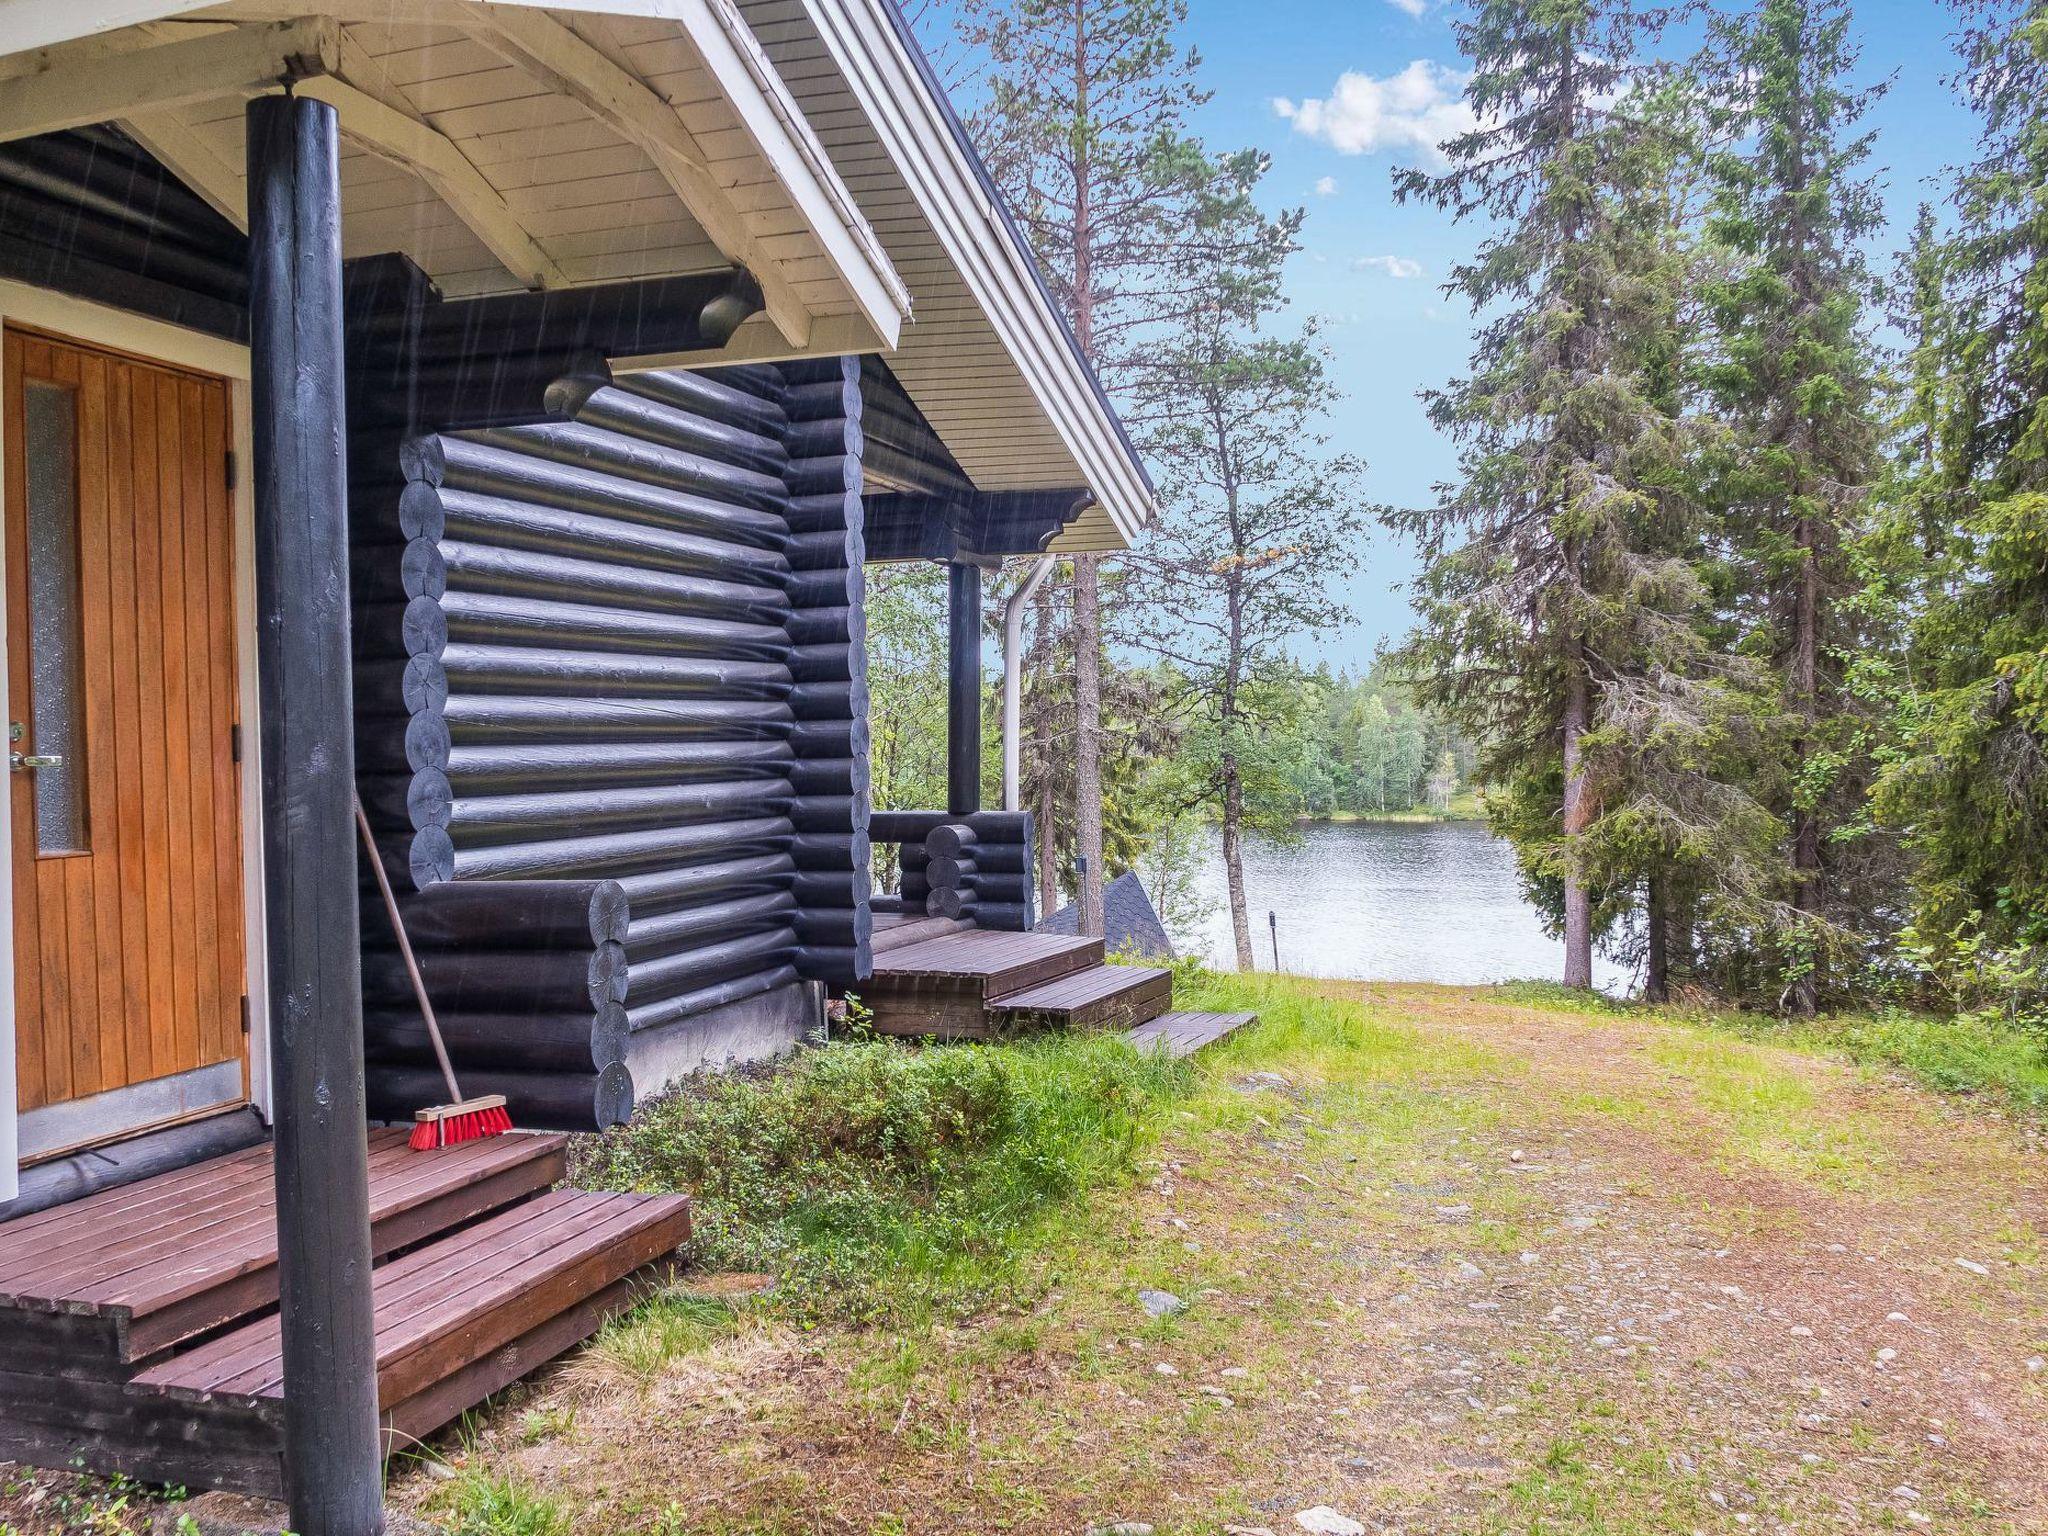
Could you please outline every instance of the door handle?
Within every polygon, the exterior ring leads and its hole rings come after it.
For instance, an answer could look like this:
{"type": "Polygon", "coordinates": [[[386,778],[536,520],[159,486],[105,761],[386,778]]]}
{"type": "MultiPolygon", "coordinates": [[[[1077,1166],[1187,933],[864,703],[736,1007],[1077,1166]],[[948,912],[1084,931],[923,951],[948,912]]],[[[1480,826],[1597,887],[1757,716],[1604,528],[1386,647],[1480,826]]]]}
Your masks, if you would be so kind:
{"type": "Polygon", "coordinates": [[[57,768],[63,766],[64,758],[60,755],[25,754],[17,750],[9,753],[9,764],[12,771],[19,772],[45,768],[57,768]]]}

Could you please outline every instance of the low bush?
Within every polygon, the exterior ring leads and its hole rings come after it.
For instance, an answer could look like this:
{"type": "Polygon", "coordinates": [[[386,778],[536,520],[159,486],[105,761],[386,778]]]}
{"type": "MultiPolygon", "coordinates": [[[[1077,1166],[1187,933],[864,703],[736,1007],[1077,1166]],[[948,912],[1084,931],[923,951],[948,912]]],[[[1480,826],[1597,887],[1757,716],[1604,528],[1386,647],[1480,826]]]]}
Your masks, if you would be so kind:
{"type": "Polygon", "coordinates": [[[1094,1186],[1129,1176],[1161,1106],[1183,1091],[1185,1069],[1135,1052],[1116,1038],[1060,1035],[1007,1045],[910,1046],[856,1039],[804,1053],[772,1070],[708,1077],[641,1108],[632,1124],[582,1143],[574,1176],[586,1188],[691,1191],[696,1201],[692,1258],[703,1267],[773,1272],[781,1281],[782,1302],[800,1315],[869,1318],[974,1307],[1007,1285],[1037,1230],[1094,1186]]]}

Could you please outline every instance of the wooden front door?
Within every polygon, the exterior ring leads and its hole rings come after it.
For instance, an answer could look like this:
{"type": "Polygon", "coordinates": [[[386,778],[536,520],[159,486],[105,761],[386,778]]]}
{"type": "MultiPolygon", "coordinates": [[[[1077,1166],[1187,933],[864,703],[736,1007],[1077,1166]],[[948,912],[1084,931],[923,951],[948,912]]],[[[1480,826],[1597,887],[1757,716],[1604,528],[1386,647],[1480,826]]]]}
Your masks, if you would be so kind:
{"type": "MultiPolygon", "coordinates": [[[[246,1076],[221,1065],[242,1062],[244,977],[228,393],[223,380],[12,328],[4,336],[5,584],[18,1108],[26,1112],[213,1069],[204,1075],[212,1099],[246,1097],[246,1076]]],[[[161,1092],[134,1092],[126,1125],[117,1108],[102,1129],[111,1135],[208,1106],[161,1092]]]]}

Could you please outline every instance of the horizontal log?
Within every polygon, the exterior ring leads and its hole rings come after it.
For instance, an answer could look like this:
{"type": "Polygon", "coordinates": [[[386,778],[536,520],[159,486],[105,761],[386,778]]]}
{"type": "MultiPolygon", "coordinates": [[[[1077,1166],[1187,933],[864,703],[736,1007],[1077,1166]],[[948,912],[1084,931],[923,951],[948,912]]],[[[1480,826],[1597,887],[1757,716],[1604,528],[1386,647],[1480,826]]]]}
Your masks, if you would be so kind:
{"type": "Polygon", "coordinates": [[[972,852],[980,842],[979,836],[973,827],[961,822],[948,820],[931,829],[923,840],[926,853],[932,857],[958,858],[963,856],[972,857],[972,852]]]}
{"type": "Polygon", "coordinates": [[[791,567],[782,551],[629,519],[547,507],[482,493],[415,484],[408,486],[401,507],[403,537],[441,542],[452,540],[762,584],[781,582],[791,567]]]}
{"type": "Polygon", "coordinates": [[[407,650],[412,654],[438,654],[449,643],[536,645],[780,662],[791,651],[791,641],[782,623],[727,619],[498,594],[450,592],[439,599],[413,599],[406,610],[407,650]]]}
{"type": "Polygon", "coordinates": [[[786,818],[773,817],[557,839],[551,841],[456,849],[446,831],[432,827],[415,833],[408,853],[411,876],[421,888],[447,879],[556,878],[579,876],[626,876],[696,859],[775,850],[775,844],[792,834],[786,818]]]}
{"type": "Polygon", "coordinates": [[[768,969],[790,962],[799,945],[793,928],[783,925],[695,946],[635,964],[632,994],[628,1003],[629,1015],[638,1007],[745,972],[768,969]]]}
{"type": "Polygon", "coordinates": [[[858,770],[866,766],[848,758],[794,759],[787,767],[786,773],[793,791],[802,795],[825,794],[855,795],[866,780],[866,775],[858,770]]]}
{"type": "Polygon", "coordinates": [[[863,579],[860,568],[856,567],[792,572],[786,581],[787,601],[792,608],[809,609],[855,604],[864,600],[863,579]]]}
{"type": "Polygon", "coordinates": [[[1007,904],[978,899],[969,914],[977,926],[985,929],[1003,931],[1030,931],[1033,926],[1031,905],[1019,903],[1007,904]]]}
{"type": "MultiPolygon", "coordinates": [[[[594,1131],[625,1122],[632,1110],[634,1090],[630,1071],[622,1064],[613,1064],[593,1073],[469,1070],[461,1074],[460,1085],[467,1096],[502,1095],[515,1125],[524,1130],[594,1131]]],[[[368,1111],[374,1119],[409,1123],[416,1109],[444,1103],[447,1091],[434,1067],[373,1063],[366,1068],[368,1111]]]]}
{"type": "Polygon", "coordinates": [[[860,454],[845,453],[792,460],[786,473],[787,494],[791,496],[813,496],[838,491],[858,494],[863,484],[863,464],[860,454]]]}
{"type": "Polygon", "coordinates": [[[860,816],[864,807],[851,796],[811,795],[791,798],[783,809],[799,832],[851,833],[860,826],[860,816]]]}
{"type": "Polygon", "coordinates": [[[799,869],[830,871],[841,868],[867,868],[871,850],[868,835],[861,830],[850,833],[805,833],[792,836],[789,851],[799,869]]]}
{"type": "Polygon", "coordinates": [[[786,665],[791,679],[796,682],[851,682],[857,673],[865,679],[867,669],[864,657],[854,653],[843,643],[792,647],[786,659],[786,665]]]}
{"type": "Polygon", "coordinates": [[[438,885],[403,900],[400,909],[415,948],[494,946],[552,948],[625,942],[628,930],[628,901],[625,889],[613,880],[575,880],[456,882],[438,885]]]}
{"type": "Polygon", "coordinates": [[[602,786],[478,795],[440,794],[448,782],[441,774],[420,775],[408,804],[410,824],[417,829],[435,825],[448,829],[460,848],[473,841],[540,840],[589,831],[671,826],[688,821],[725,820],[772,815],[787,816],[797,825],[821,815],[814,801],[796,799],[783,779],[759,779],[631,787],[602,786]]]}
{"type": "Polygon", "coordinates": [[[784,552],[789,570],[796,572],[849,569],[860,565],[865,543],[858,528],[835,527],[822,531],[793,533],[784,552]]]}
{"type": "Polygon", "coordinates": [[[857,457],[861,454],[864,441],[862,424],[856,413],[794,420],[782,437],[787,462],[795,466],[800,461],[857,457]]]}
{"type": "Polygon", "coordinates": [[[787,739],[799,757],[830,757],[834,758],[865,757],[869,744],[868,720],[863,715],[850,720],[798,721],[790,727],[787,739]]]}
{"type": "Polygon", "coordinates": [[[861,416],[863,404],[858,378],[834,378],[824,380],[788,384],[784,394],[784,408],[788,422],[792,424],[861,416]]]}
{"type": "Polygon", "coordinates": [[[628,1010],[629,1026],[635,1034],[679,1024],[690,1018],[797,982],[801,978],[794,964],[781,963],[675,994],[628,1010]]]}
{"type": "Polygon", "coordinates": [[[794,610],[784,618],[788,643],[798,646],[823,645],[848,646],[853,629],[862,622],[858,609],[849,607],[843,598],[836,606],[794,610]]]}
{"type": "MultiPolygon", "coordinates": [[[[436,1011],[440,1032],[459,1071],[470,1068],[540,1071],[591,1072],[624,1061],[629,1032],[626,1011],[620,1003],[610,1002],[593,1011],[553,1013],[530,1010],[494,1013],[436,1011]]],[[[417,1066],[433,1066],[432,1042],[420,1015],[400,1009],[368,1009],[364,1019],[366,1049],[370,1060],[417,1066]]]]}
{"type": "MultiPolygon", "coordinates": [[[[418,951],[416,957],[430,1002],[452,1012],[500,1012],[527,1006],[538,1011],[584,1011],[608,1001],[624,1002],[627,990],[627,957],[623,945],[609,942],[578,950],[514,950],[469,948],[418,951]]],[[[365,1004],[401,1006],[415,999],[406,968],[388,933],[366,924],[362,969],[365,1004]]]]}
{"type": "Polygon", "coordinates": [[[634,919],[653,916],[674,906],[739,892],[796,887],[795,864],[787,852],[779,850],[727,859],[692,863],[626,876],[620,882],[625,889],[634,919]]]}
{"type": "Polygon", "coordinates": [[[799,941],[807,948],[826,946],[844,947],[871,942],[873,933],[873,913],[869,906],[807,909],[794,922],[799,941]]]}
{"type": "Polygon", "coordinates": [[[784,698],[793,686],[788,668],[776,662],[460,643],[447,646],[439,657],[414,656],[405,678],[408,708],[423,707],[414,697],[438,705],[452,688],[463,692],[598,693],[612,690],[644,696],[704,695],[728,698],[784,698]]]}
{"type": "Polygon", "coordinates": [[[1017,873],[1027,869],[1029,850],[1021,844],[981,843],[972,848],[971,857],[964,857],[959,861],[982,873],[1017,873]]]}
{"type": "Polygon", "coordinates": [[[482,435],[485,441],[560,464],[713,499],[756,510],[779,513],[788,493],[782,476],[744,469],[704,456],[579,423],[545,423],[512,427],[482,435]]]}
{"type": "Polygon", "coordinates": [[[701,371],[677,369],[620,374],[617,379],[617,387],[672,406],[687,413],[762,436],[779,439],[789,420],[785,407],[772,400],[740,390],[701,371]]]}
{"type": "Polygon", "coordinates": [[[779,433],[771,436],[698,414],[692,410],[646,394],[613,386],[600,388],[588,396],[574,415],[580,424],[630,436],[779,480],[789,456],[779,433]]]}
{"type": "Polygon", "coordinates": [[[867,900],[871,882],[867,870],[842,869],[797,871],[792,880],[791,890],[805,910],[812,911],[829,908],[851,908],[867,900]]]}
{"type": "Polygon", "coordinates": [[[799,971],[805,978],[837,987],[850,987],[870,976],[873,968],[871,943],[854,946],[806,946],[799,951],[796,963],[799,971]]]}
{"type": "Polygon", "coordinates": [[[796,916],[798,903],[788,890],[774,890],[719,899],[633,919],[626,942],[630,963],[636,968],[656,957],[700,944],[711,938],[741,931],[786,925],[796,916]]]}
{"type": "Polygon", "coordinates": [[[787,740],[698,741],[465,744],[441,753],[439,763],[420,759],[413,764],[415,771],[442,768],[456,793],[468,794],[500,790],[690,781],[729,777],[794,777],[798,763],[787,740]]]}
{"type": "Polygon", "coordinates": [[[445,719],[452,742],[466,744],[521,740],[596,741],[711,739],[787,739],[793,735],[794,717],[788,705],[780,701],[658,698],[533,697],[456,694],[437,711],[416,710],[412,725],[437,716],[445,719]]]}
{"type": "Polygon", "coordinates": [[[820,682],[794,685],[785,697],[795,719],[802,721],[832,721],[852,718],[856,700],[855,685],[850,682],[820,682]]]}
{"type": "Polygon", "coordinates": [[[432,436],[410,440],[401,449],[402,470],[410,480],[497,495],[559,508],[611,515],[651,517],[669,526],[686,527],[767,547],[778,547],[786,534],[786,524],[778,510],[747,507],[645,481],[630,474],[616,474],[538,457],[517,447],[463,438],[432,436]]]}
{"type": "Polygon", "coordinates": [[[651,610],[745,623],[780,623],[790,603],[782,591],[755,585],[588,559],[499,548],[470,542],[415,540],[404,549],[400,575],[406,597],[443,597],[449,590],[651,610]]]}
{"type": "Polygon", "coordinates": [[[843,531],[864,526],[864,519],[860,493],[843,487],[835,487],[823,493],[791,497],[783,512],[788,532],[793,535],[843,531]]]}

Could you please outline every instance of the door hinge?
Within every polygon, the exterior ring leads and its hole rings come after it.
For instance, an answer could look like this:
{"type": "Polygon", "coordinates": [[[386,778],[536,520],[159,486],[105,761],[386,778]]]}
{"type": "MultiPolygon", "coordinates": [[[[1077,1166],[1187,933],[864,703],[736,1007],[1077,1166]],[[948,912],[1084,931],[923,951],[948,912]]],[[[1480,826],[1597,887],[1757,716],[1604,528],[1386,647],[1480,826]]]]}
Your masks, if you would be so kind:
{"type": "Polygon", "coordinates": [[[240,1027],[242,1035],[247,1038],[251,1032],[251,1013],[249,996],[245,993],[240,998],[239,1005],[240,1027]]]}
{"type": "Polygon", "coordinates": [[[238,764],[243,761],[242,728],[239,722],[231,723],[230,730],[231,761],[238,764]]]}
{"type": "Polygon", "coordinates": [[[238,488],[238,459],[234,450],[230,449],[224,452],[224,471],[227,490],[232,492],[238,488]]]}

